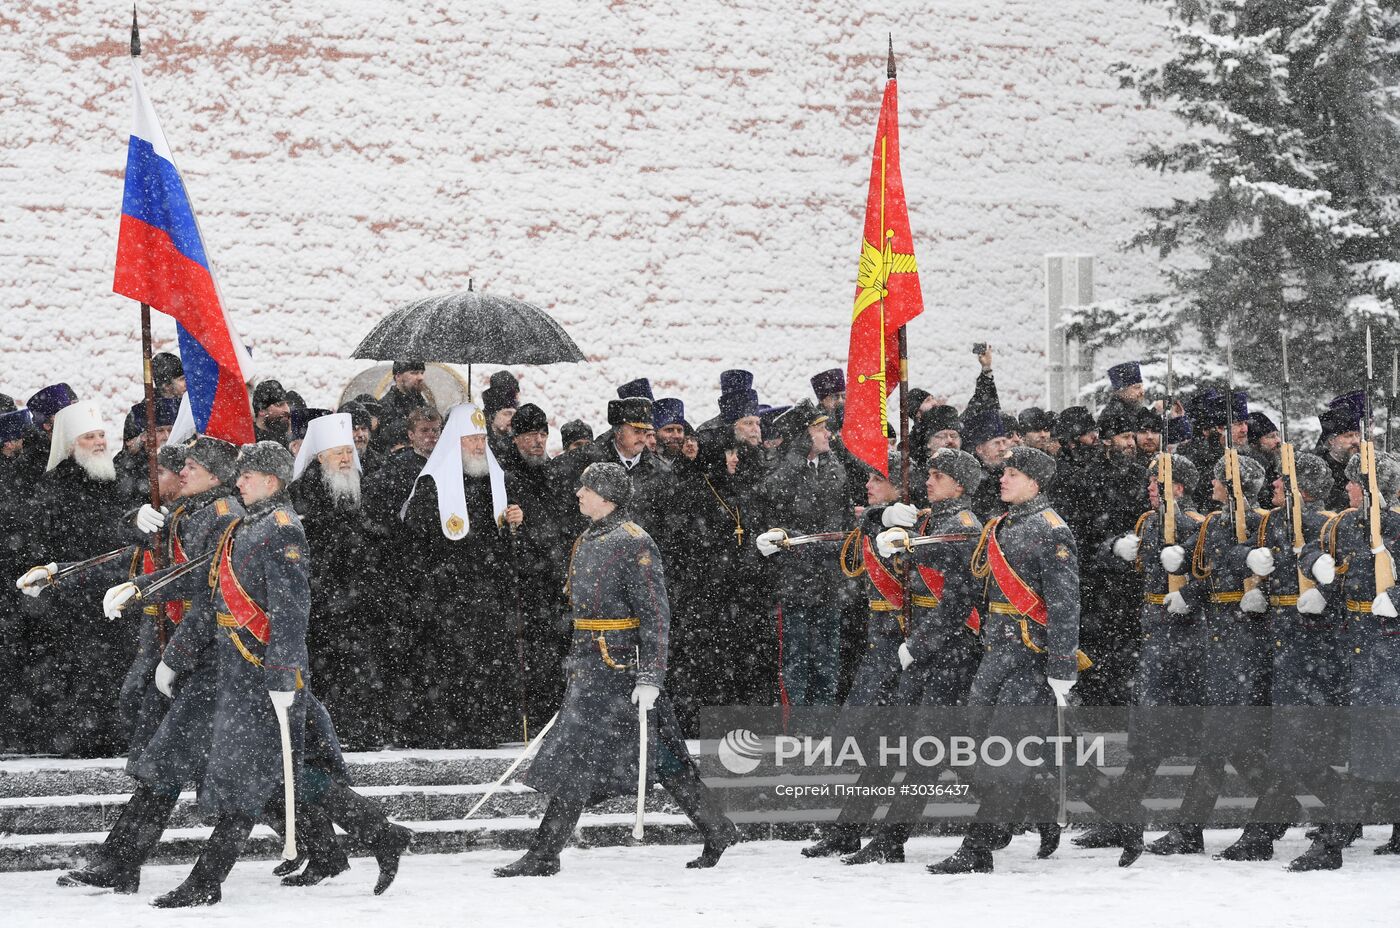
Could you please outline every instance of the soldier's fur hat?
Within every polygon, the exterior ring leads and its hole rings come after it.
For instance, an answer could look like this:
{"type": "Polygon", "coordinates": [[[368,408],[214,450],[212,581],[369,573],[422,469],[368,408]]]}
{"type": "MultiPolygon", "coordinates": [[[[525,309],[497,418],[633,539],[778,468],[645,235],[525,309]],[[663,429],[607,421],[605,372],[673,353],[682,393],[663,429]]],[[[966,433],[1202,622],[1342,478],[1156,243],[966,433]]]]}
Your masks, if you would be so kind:
{"type": "Polygon", "coordinates": [[[586,467],[581,477],[581,484],[605,499],[624,509],[631,500],[633,490],[631,481],[622,465],[606,462],[596,462],[586,467]]]}
{"type": "Polygon", "coordinates": [[[229,442],[209,436],[199,436],[183,449],[184,457],[194,461],[208,471],[225,486],[232,486],[236,477],[236,465],[241,463],[238,448],[229,442]]]}
{"type": "MultiPolygon", "coordinates": [[[[1189,494],[1195,489],[1199,482],[1199,472],[1197,466],[1188,458],[1180,454],[1171,454],[1172,481],[1183,486],[1185,492],[1189,494]]],[[[1160,453],[1148,467],[1148,473],[1154,480],[1158,479],[1158,469],[1161,458],[1160,453]]]]}
{"type": "Polygon", "coordinates": [[[958,482],[963,488],[965,496],[976,492],[985,476],[985,472],[975,457],[966,452],[948,447],[936,449],[929,461],[929,469],[948,475],[958,482]]]}
{"type": "Polygon", "coordinates": [[[1043,492],[1055,475],[1057,468],[1055,459],[1042,451],[1028,446],[1018,446],[1011,449],[1004,458],[1005,466],[1021,471],[1035,481],[1043,492]]]}
{"type": "MultiPolygon", "coordinates": [[[[1377,487],[1385,502],[1392,500],[1400,490],[1400,461],[1392,454],[1376,453],[1376,467],[1377,487]]],[[[1365,488],[1368,482],[1365,476],[1360,472],[1360,455],[1353,455],[1346,466],[1345,472],[1347,479],[1365,488]]]]}
{"type": "Polygon", "coordinates": [[[1319,456],[1309,453],[1298,453],[1295,460],[1299,489],[1305,494],[1315,500],[1326,500],[1336,482],[1328,464],[1319,456]]]}
{"type": "Polygon", "coordinates": [[[186,459],[186,447],[182,445],[164,445],[157,450],[157,462],[159,466],[173,473],[177,473],[182,469],[186,459]]]}
{"type": "MultiPolygon", "coordinates": [[[[1242,491],[1246,497],[1256,497],[1262,487],[1265,474],[1264,469],[1258,462],[1244,455],[1238,455],[1242,491]]],[[[1213,472],[1213,478],[1227,485],[1225,467],[1225,457],[1222,456],[1216,463],[1213,472]]]]}
{"type": "Polygon", "coordinates": [[[284,486],[291,482],[294,462],[294,458],[286,447],[275,441],[265,440],[243,445],[239,450],[236,461],[236,474],[250,472],[267,474],[278,478],[284,486]]]}

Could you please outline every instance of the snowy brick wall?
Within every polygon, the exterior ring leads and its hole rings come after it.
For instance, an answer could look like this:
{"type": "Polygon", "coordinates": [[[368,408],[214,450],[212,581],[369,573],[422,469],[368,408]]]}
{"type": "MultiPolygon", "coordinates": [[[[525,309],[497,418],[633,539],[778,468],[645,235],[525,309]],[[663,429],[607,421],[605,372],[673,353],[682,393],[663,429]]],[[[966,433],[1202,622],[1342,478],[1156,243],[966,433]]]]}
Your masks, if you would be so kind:
{"type": "MultiPolygon", "coordinates": [[[[320,405],[366,364],[346,359],[361,335],[395,304],[435,291],[475,286],[527,298],[549,309],[575,337],[590,363],[519,370],[526,398],[542,402],[556,423],[577,414],[598,423],[615,385],[640,374],[686,401],[692,422],[713,416],[718,371],[735,365],[755,370],[761,399],[778,404],[809,395],[807,375],[844,360],[869,153],[884,76],[885,31],[893,30],[900,72],[904,172],[928,312],[910,327],[913,382],[963,401],[976,371],[968,346],[981,338],[999,344],[999,380],[1010,407],[1044,401],[1042,255],[1049,250],[1098,253],[1098,295],[1126,295],[1152,284],[1152,257],[1117,253],[1141,206],[1167,200],[1175,182],[1129,167],[1129,151],[1175,130],[1161,113],[1145,110],[1105,72],[1111,62],[1158,55],[1160,12],[1131,0],[885,0],[864,11],[848,0],[526,3],[491,0],[269,0],[253,5],[167,0],[143,9],[144,77],[188,185],[231,312],[259,367],[320,405]]],[[[109,292],[131,104],[123,4],[90,0],[8,0],[0,14],[0,390],[21,397],[58,378],[107,399],[113,415],[139,397],[137,309],[109,292]]],[[[158,320],[158,342],[173,345],[173,326],[158,320]]]]}

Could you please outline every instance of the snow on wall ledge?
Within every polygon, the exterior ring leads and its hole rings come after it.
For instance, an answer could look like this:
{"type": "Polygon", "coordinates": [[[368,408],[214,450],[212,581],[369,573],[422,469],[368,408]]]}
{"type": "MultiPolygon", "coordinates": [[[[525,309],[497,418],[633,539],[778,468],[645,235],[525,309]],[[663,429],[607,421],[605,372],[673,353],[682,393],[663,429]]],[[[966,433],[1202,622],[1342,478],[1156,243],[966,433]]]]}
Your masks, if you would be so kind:
{"type": "MultiPolygon", "coordinates": [[[[394,304],[474,282],[547,307],[575,337],[590,363],[520,370],[526,398],[540,402],[557,422],[577,415],[598,423],[615,384],[647,374],[660,395],[681,395],[694,422],[713,416],[718,372],[733,365],[754,370],[761,399],[777,404],[809,396],[808,375],[844,361],[869,155],[884,80],[885,33],[892,29],[899,66],[904,174],[928,312],[910,327],[912,381],[962,402],[976,370],[968,346],[982,338],[999,345],[999,381],[1009,406],[1043,402],[1042,254],[1056,250],[1099,254],[1098,295],[1128,295],[1152,283],[1152,257],[1117,252],[1143,206],[1168,200],[1175,182],[1129,166],[1130,151],[1175,129],[1105,73],[1111,62],[1159,56],[1161,12],[1132,0],[885,0],[864,11],[846,0],[714,2],[578,2],[269,0],[254,6],[168,0],[143,10],[143,73],[193,198],[230,309],[259,366],[316,404],[329,403],[364,362],[346,360],[361,335],[394,304]]],[[[0,13],[1,391],[22,397],[60,378],[117,413],[139,397],[137,309],[110,292],[130,104],[124,7],[94,0],[11,0],[0,13]]],[[[158,319],[158,348],[173,345],[173,325],[158,319]]]]}

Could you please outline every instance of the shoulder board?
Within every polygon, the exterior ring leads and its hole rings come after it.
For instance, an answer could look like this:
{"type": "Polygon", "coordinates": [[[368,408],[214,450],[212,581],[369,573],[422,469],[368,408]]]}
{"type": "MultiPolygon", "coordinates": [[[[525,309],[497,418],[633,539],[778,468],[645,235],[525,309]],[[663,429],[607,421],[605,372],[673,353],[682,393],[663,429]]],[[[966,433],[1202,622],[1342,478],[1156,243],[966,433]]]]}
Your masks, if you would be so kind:
{"type": "Polygon", "coordinates": [[[634,537],[642,537],[645,533],[643,529],[635,523],[631,521],[624,521],[621,526],[628,534],[634,537]]]}
{"type": "Polygon", "coordinates": [[[292,520],[291,515],[284,510],[279,509],[274,511],[273,516],[276,523],[282,526],[288,526],[292,524],[292,520]]]}
{"type": "Polygon", "coordinates": [[[1043,516],[1046,522],[1053,528],[1057,528],[1065,526],[1063,519],[1053,510],[1048,509],[1043,512],[1043,516]]]}
{"type": "Polygon", "coordinates": [[[976,524],[976,519],[972,512],[965,510],[959,514],[960,523],[964,526],[969,527],[974,527],[976,524]]]}
{"type": "Polygon", "coordinates": [[[229,514],[231,510],[227,499],[222,498],[215,501],[215,510],[218,515],[225,516],[229,514]]]}
{"type": "Polygon", "coordinates": [[[1186,515],[1198,524],[1205,522],[1208,517],[1194,510],[1186,510],[1186,515]]]}

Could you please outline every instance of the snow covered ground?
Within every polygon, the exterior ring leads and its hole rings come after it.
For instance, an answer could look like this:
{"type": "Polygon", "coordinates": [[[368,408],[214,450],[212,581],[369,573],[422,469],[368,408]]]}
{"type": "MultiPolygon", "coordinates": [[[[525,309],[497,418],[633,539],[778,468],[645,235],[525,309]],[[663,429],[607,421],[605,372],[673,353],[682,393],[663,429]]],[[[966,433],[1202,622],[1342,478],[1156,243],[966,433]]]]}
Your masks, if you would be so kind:
{"type": "MultiPolygon", "coordinates": [[[[737,928],[910,925],[919,923],[961,926],[1033,923],[1037,926],[1212,926],[1359,926],[1390,923],[1400,899],[1400,859],[1371,855],[1383,832],[1375,827],[1348,854],[1343,871],[1313,874],[1285,874],[1281,864],[1307,846],[1300,828],[1289,833],[1273,863],[1224,864],[1203,856],[1169,859],[1145,858],[1128,871],[1115,867],[1116,851],[1083,851],[1066,844],[1051,861],[1034,861],[1035,840],[1023,836],[997,855],[997,873],[949,878],[928,876],[922,866],[954,850],[956,838],[917,839],[910,842],[908,864],[852,868],[833,860],[807,861],[793,842],[752,842],[731,850],[717,869],[698,873],[682,869],[694,846],[566,850],[561,874],[551,879],[496,880],[490,869],[516,857],[515,852],[494,850],[407,858],[395,886],[384,897],[372,897],[373,861],[357,858],[348,874],[310,890],[283,889],[269,874],[270,861],[240,863],[225,886],[225,901],[215,908],[161,913],[147,907],[148,898],[174,887],[184,877],[186,866],[157,866],[144,871],[142,892],[134,896],[56,888],[53,871],[0,874],[0,924],[8,926],[91,924],[108,928],[157,925],[355,926],[362,925],[561,925],[604,928],[640,924],[676,926],[729,924],[737,928]]],[[[1224,830],[1207,834],[1207,850],[1217,851],[1239,834],[1224,830]]]]}

